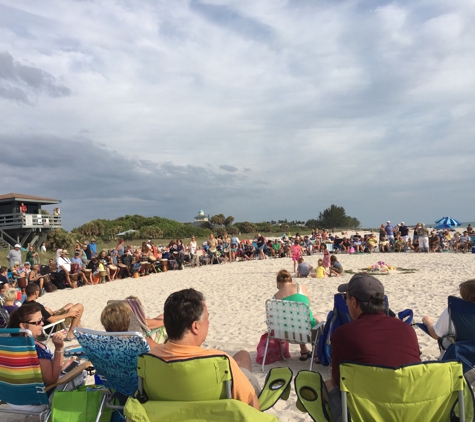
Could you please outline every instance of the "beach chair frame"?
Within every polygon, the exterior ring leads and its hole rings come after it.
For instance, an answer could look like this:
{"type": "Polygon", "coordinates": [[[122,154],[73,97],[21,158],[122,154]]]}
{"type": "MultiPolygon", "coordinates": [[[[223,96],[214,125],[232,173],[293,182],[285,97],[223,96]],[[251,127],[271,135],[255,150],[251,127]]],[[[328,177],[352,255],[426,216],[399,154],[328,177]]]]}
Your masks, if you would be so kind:
{"type": "MultiPolygon", "coordinates": [[[[284,340],[293,344],[312,344],[312,353],[310,361],[310,371],[312,370],[316,351],[316,346],[323,329],[324,322],[320,322],[312,329],[310,317],[310,309],[308,305],[302,302],[273,299],[266,300],[266,322],[268,335],[262,365],[262,370],[265,374],[265,362],[269,344],[271,339],[277,339],[284,340]]],[[[281,347],[281,357],[284,358],[281,347]]]]}

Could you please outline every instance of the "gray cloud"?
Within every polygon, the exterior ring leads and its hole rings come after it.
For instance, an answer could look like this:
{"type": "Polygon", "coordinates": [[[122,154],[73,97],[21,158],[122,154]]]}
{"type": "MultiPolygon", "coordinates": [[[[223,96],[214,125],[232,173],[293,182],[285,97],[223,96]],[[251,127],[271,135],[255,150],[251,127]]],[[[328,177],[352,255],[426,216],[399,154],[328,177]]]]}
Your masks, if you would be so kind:
{"type": "Polygon", "coordinates": [[[49,96],[54,97],[71,96],[71,90],[65,86],[56,82],[56,80],[51,74],[33,66],[24,65],[14,60],[12,55],[7,52],[0,52],[0,96],[7,99],[10,99],[25,103],[29,103],[28,94],[34,93],[44,93],[49,96]]]}
{"type": "Polygon", "coordinates": [[[219,168],[225,171],[230,172],[234,172],[238,171],[238,168],[235,167],[230,165],[220,165],[219,168]]]}

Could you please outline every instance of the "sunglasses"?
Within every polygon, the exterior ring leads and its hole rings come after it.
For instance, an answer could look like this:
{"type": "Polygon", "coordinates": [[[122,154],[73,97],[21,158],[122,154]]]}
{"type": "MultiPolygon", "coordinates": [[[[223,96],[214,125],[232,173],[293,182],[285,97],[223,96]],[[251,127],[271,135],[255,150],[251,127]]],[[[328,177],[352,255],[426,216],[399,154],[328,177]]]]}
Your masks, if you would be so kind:
{"type": "Polygon", "coordinates": [[[41,318],[40,320],[33,322],[26,322],[25,324],[33,325],[38,326],[42,323],[44,322],[44,318],[41,318]]]}

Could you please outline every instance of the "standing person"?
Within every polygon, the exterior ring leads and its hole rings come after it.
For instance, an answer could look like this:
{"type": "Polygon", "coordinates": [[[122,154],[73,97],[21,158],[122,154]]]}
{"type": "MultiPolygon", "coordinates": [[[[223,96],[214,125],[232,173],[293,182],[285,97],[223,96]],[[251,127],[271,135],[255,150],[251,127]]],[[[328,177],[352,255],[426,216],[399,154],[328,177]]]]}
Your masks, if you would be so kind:
{"type": "Polygon", "coordinates": [[[328,271],[330,267],[330,254],[325,243],[322,244],[323,254],[323,265],[326,271],[328,271]]]}
{"type": "Polygon", "coordinates": [[[36,262],[37,256],[38,258],[38,253],[34,250],[33,246],[29,246],[26,256],[25,261],[29,262],[32,267],[36,262]]]}
{"type": "Polygon", "coordinates": [[[392,226],[390,221],[387,221],[387,225],[385,227],[386,237],[389,242],[391,246],[393,245],[395,240],[394,233],[394,226],[392,226]]]}
{"type": "Polygon", "coordinates": [[[125,239],[121,238],[118,243],[115,249],[116,249],[118,255],[119,261],[120,259],[124,253],[124,240],[125,239]]]}
{"type": "Polygon", "coordinates": [[[64,289],[64,281],[71,286],[69,275],[71,271],[71,262],[68,256],[68,250],[62,249],[59,256],[56,261],[57,267],[57,272],[55,280],[55,283],[58,289],[64,289]]]}
{"type": "Polygon", "coordinates": [[[192,268],[195,267],[199,267],[199,257],[197,254],[197,243],[195,237],[196,236],[192,236],[190,242],[188,246],[189,247],[190,259],[190,263],[192,268]]]}
{"type": "Polygon", "coordinates": [[[42,254],[46,254],[47,249],[46,246],[46,242],[43,242],[41,246],[40,250],[42,254]]]}
{"type": "Polygon", "coordinates": [[[20,213],[27,213],[27,206],[23,203],[22,202],[19,208],[20,213]]]}
{"type": "Polygon", "coordinates": [[[88,261],[95,257],[97,257],[97,246],[94,238],[92,238],[87,246],[86,250],[85,250],[88,261]]]}
{"type": "Polygon", "coordinates": [[[421,223],[418,232],[418,234],[419,246],[422,252],[425,248],[426,253],[430,253],[429,242],[429,232],[424,223],[421,223]]]}
{"type": "Polygon", "coordinates": [[[22,262],[21,249],[21,245],[19,244],[15,244],[13,249],[10,250],[6,257],[6,258],[9,262],[9,267],[13,269],[15,265],[15,262],[18,262],[21,266],[22,262]]]}
{"type": "Polygon", "coordinates": [[[395,367],[412,363],[420,362],[419,346],[416,333],[412,327],[396,318],[386,315],[385,308],[384,288],[381,282],[370,274],[360,273],[354,275],[349,282],[339,286],[338,291],[345,294],[346,302],[352,321],[337,328],[331,337],[332,349],[331,355],[332,361],[332,377],[325,381],[328,392],[328,401],[334,421],[340,421],[342,412],[339,386],[340,380],[339,366],[341,362],[348,361],[376,365],[395,367]]]}
{"type": "Polygon", "coordinates": [[[211,235],[210,233],[208,243],[210,257],[211,259],[211,264],[215,264],[214,263],[216,257],[218,241],[217,240],[212,233],[211,235]]]}
{"type": "MultiPolygon", "coordinates": [[[[406,245],[408,243],[409,235],[409,229],[405,224],[404,222],[401,222],[399,229],[399,232],[406,245]]],[[[406,250],[407,248],[407,246],[406,246],[406,250]]]]}
{"type": "Polygon", "coordinates": [[[219,350],[206,350],[201,346],[206,339],[209,328],[209,315],[203,294],[191,288],[173,293],[167,298],[164,307],[164,323],[169,340],[164,344],[160,344],[152,348],[149,353],[158,357],[166,362],[183,359],[189,359],[194,357],[217,356],[223,355],[229,359],[230,368],[233,376],[232,391],[232,398],[243,402],[259,409],[257,394],[260,388],[257,380],[251,372],[252,363],[249,353],[243,350],[239,351],[232,357],[219,350]]]}
{"type": "Polygon", "coordinates": [[[291,247],[291,252],[293,263],[294,268],[294,272],[298,271],[297,270],[297,265],[298,261],[300,258],[302,253],[302,249],[297,238],[296,238],[293,245],[291,247]]]}

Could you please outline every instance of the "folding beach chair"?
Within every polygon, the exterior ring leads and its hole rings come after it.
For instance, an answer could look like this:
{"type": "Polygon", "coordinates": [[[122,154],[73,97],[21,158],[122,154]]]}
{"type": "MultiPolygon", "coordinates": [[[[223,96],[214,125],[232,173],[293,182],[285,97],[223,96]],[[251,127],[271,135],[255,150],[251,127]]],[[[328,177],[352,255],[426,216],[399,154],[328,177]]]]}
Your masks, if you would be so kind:
{"type": "MultiPolygon", "coordinates": [[[[321,364],[325,366],[331,365],[331,336],[336,329],[340,326],[350,322],[351,320],[344,293],[338,293],[334,295],[334,305],[333,310],[328,313],[326,323],[322,334],[319,339],[317,347],[317,355],[321,364]]],[[[404,322],[410,325],[412,324],[413,316],[413,311],[410,309],[406,309],[398,313],[397,315],[389,309],[388,297],[385,295],[386,311],[385,309],[386,314],[392,317],[397,317],[404,322]]]]}
{"type": "Polygon", "coordinates": [[[275,368],[266,379],[266,385],[259,396],[260,412],[249,405],[237,400],[231,399],[232,389],[232,374],[228,358],[222,355],[210,356],[167,362],[151,354],[143,354],[138,360],[139,389],[138,400],[129,398],[124,409],[125,415],[132,421],[170,421],[193,420],[220,421],[224,420],[261,421],[277,421],[275,417],[261,412],[273,406],[279,398],[287,399],[290,391],[290,382],[293,374],[289,368],[275,368]]]}
{"type": "Polygon", "coordinates": [[[342,407],[342,418],[344,422],[348,421],[348,408],[352,422],[367,421],[383,422],[416,421],[451,421],[457,416],[460,422],[474,420],[474,399],[472,390],[464,378],[462,366],[459,362],[424,362],[393,368],[352,363],[341,363],[340,368],[340,384],[342,407]]]}
{"type": "MultiPolygon", "coordinates": [[[[310,362],[310,370],[312,370],[318,339],[323,329],[324,322],[320,322],[314,327],[311,326],[310,308],[307,304],[299,302],[273,299],[266,300],[266,322],[268,335],[262,365],[262,371],[265,372],[265,362],[269,343],[272,338],[284,340],[294,344],[312,344],[312,354],[310,362]]],[[[281,358],[285,359],[281,351],[281,358]]]]}
{"type": "Polygon", "coordinates": [[[7,310],[0,308],[0,328],[6,328],[8,324],[9,318],[9,314],[7,310]]]}
{"type": "Polygon", "coordinates": [[[46,344],[50,339],[50,338],[58,329],[58,328],[63,330],[67,333],[67,328],[65,324],[65,319],[63,319],[56,321],[56,322],[45,325],[42,327],[43,335],[46,336],[46,344]]]}
{"type": "Polygon", "coordinates": [[[7,413],[29,415],[35,415],[39,417],[41,422],[47,421],[51,413],[51,408],[47,392],[62,384],[65,389],[68,383],[85,369],[90,366],[90,362],[85,362],[72,370],[57,383],[45,387],[33,337],[29,330],[21,329],[0,329],[0,413],[7,413]],[[13,409],[4,403],[8,403],[18,406],[29,406],[29,410],[13,409]],[[38,406],[32,410],[30,406],[38,406]],[[12,338],[11,334],[18,335],[12,338]]]}
{"type": "Polygon", "coordinates": [[[136,392],[138,387],[137,380],[137,359],[140,354],[148,352],[150,349],[147,342],[141,333],[135,332],[108,332],[98,331],[82,328],[76,328],[72,331],[88,358],[93,364],[96,371],[107,388],[116,392],[104,395],[98,416],[96,420],[98,422],[104,405],[113,409],[122,409],[127,396],[131,396],[136,392]],[[113,404],[114,397],[118,399],[121,405],[117,406],[113,404]]]}

